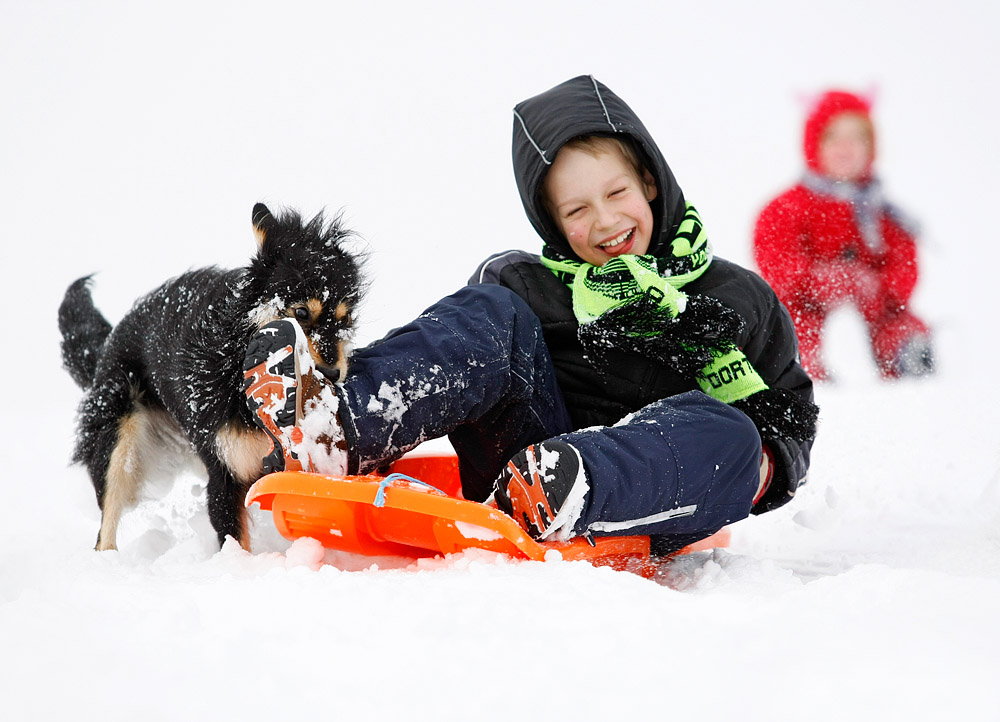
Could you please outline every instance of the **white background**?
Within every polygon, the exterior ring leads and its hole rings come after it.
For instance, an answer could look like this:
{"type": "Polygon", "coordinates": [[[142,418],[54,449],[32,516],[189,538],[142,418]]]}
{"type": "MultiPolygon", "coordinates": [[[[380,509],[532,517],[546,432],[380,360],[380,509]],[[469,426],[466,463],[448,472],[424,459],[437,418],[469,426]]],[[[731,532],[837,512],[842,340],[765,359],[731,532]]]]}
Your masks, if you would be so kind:
{"type": "Polygon", "coordinates": [[[996,7],[984,2],[634,2],[498,3],[5,2],[0,27],[0,179],[4,325],[0,555],[0,709],[4,719],[274,719],[283,718],[538,719],[606,716],[717,719],[997,719],[1000,663],[1000,449],[997,419],[996,214],[998,190],[996,7]],[[884,385],[875,380],[860,326],[849,313],[832,321],[829,362],[841,381],[818,389],[822,423],[809,486],[787,508],[737,525],[731,548],[667,564],[655,582],[578,564],[514,564],[474,553],[403,569],[363,570],[368,562],[327,554],[305,541],[290,547],[258,520],[255,555],[214,548],[196,472],[185,468],[127,520],[121,553],[91,552],[100,516],[84,471],[68,465],[78,391],[60,367],[55,310],[68,283],[96,271],[95,299],[117,321],[137,296],[188,267],[242,265],[254,250],[249,217],[254,202],[344,213],[370,255],[371,292],[361,315],[360,341],[372,340],[463,283],[481,259],[496,250],[540,245],[523,215],[510,168],[511,109],[516,102],[580,73],[592,73],[630,103],[656,138],[689,199],[698,206],[718,255],[747,264],[754,214],[801,172],[801,129],[807,98],[830,86],[876,93],[879,167],[888,195],[922,224],[922,280],[913,305],[936,329],[940,372],[933,380],[884,385]]]}

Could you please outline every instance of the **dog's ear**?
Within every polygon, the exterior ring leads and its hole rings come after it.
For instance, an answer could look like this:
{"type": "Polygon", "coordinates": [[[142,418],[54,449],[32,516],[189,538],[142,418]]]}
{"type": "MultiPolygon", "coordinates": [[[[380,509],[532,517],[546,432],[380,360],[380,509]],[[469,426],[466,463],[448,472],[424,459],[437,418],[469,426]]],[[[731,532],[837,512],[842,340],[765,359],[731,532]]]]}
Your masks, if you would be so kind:
{"type": "Polygon", "coordinates": [[[258,203],[253,207],[252,216],[252,222],[258,246],[262,248],[266,240],[268,232],[276,225],[276,221],[267,206],[262,203],[258,203]]]}

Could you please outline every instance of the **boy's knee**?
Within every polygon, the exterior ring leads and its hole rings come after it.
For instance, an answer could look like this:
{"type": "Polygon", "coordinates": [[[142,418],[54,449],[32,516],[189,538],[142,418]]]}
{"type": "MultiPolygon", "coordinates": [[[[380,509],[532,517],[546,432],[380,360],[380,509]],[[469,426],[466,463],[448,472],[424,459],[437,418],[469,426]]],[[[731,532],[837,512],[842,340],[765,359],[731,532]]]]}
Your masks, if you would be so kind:
{"type": "Polygon", "coordinates": [[[698,391],[690,391],[672,398],[678,406],[684,409],[695,420],[699,422],[699,434],[704,440],[703,450],[714,449],[718,455],[726,457],[733,463],[751,465],[756,469],[759,465],[761,450],[761,440],[760,435],[754,423],[746,414],[734,407],[698,391]]]}
{"type": "Polygon", "coordinates": [[[513,316],[531,318],[537,320],[537,316],[523,299],[509,288],[494,284],[477,284],[464,287],[451,296],[460,304],[471,304],[488,311],[491,316],[513,316]]]}
{"type": "Polygon", "coordinates": [[[759,432],[756,426],[749,416],[736,408],[727,404],[723,404],[728,418],[727,422],[731,427],[731,433],[734,444],[739,448],[744,449],[746,453],[758,462],[761,451],[761,440],[759,432]]]}
{"type": "Polygon", "coordinates": [[[742,468],[744,465],[753,472],[747,472],[752,476],[759,473],[759,469],[762,451],[762,442],[759,431],[753,421],[744,412],[724,403],[727,428],[727,433],[736,465],[742,468]]]}
{"type": "Polygon", "coordinates": [[[516,346],[534,346],[543,336],[541,321],[528,304],[512,290],[495,284],[479,284],[464,287],[450,297],[451,303],[462,309],[475,309],[467,314],[466,323],[473,334],[486,334],[505,339],[516,346]]]}

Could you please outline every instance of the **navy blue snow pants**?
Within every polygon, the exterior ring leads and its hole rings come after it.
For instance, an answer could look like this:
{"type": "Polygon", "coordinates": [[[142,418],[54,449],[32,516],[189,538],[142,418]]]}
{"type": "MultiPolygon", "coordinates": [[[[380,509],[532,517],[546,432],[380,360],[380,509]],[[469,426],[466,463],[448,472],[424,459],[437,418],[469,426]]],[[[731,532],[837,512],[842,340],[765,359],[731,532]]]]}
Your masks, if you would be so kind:
{"type": "Polygon", "coordinates": [[[458,454],[464,497],[482,502],[492,493],[492,483],[511,456],[528,445],[555,437],[574,445],[582,457],[590,488],[575,533],[600,535],[657,534],[678,540],[674,547],[708,535],[749,514],[759,480],[760,438],[752,422],[741,412],[696,390],[653,402],[612,426],[573,431],[537,317],[519,296],[499,285],[467,286],[439,302],[411,322],[355,354],[349,374],[340,389],[340,415],[349,447],[349,472],[364,473],[382,467],[424,441],[447,435],[458,454]]]}

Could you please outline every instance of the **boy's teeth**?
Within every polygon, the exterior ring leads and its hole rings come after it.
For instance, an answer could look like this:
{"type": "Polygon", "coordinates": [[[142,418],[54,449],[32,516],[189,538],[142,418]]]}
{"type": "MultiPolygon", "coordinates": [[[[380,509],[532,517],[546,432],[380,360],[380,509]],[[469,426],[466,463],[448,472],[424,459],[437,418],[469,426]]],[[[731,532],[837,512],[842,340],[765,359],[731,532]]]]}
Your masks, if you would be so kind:
{"type": "Polygon", "coordinates": [[[602,248],[611,248],[618,245],[626,240],[630,235],[632,231],[630,230],[623,233],[618,237],[612,240],[601,245],[602,248]]]}

